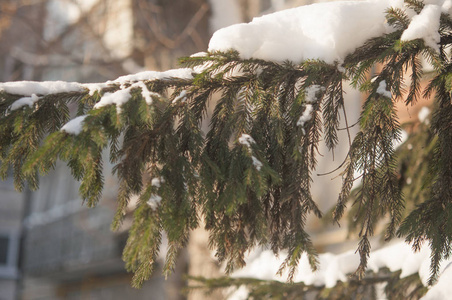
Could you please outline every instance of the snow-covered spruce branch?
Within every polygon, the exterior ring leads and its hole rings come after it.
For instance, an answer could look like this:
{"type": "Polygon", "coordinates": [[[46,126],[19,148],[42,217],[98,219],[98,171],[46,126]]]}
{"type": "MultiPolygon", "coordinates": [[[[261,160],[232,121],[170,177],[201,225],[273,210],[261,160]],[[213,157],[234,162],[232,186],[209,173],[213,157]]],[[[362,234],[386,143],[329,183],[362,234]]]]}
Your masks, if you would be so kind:
{"type": "Polygon", "coordinates": [[[358,248],[360,259],[357,274],[362,276],[367,268],[371,237],[379,220],[389,219],[385,237],[390,240],[397,232],[418,248],[424,240],[428,241],[432,252],[432,281],[438,275],[441,260],[450,256],[452,235],[449,213],[452,208],[452,154],[449,47],[439,41],[446,41],[452,28],[450,16],[451,0],[426,5],[416,1],[369,0],[369,1],[323,3],[280,12],[217,31],[210,42],[209,51],[180,60],[187,68],[160,72],[147,72],[126,76],[101,84],[88,84],[53,82],[26,82],[0,84],[0,174],[5,177],[10,167],[14,172],[16,187],[21,191],[26,181],[32,189],[38,187],[38,173],[45,173],[52,169],[57,159],[66,161],[76,179],[81,180],[80,193],[90,206],[95,205],[101,196],[103,187],[102,154],[106,149],[120,182],[117,214],[113,226],[117,228],[123,218],[130,197],[140,195],[124,256],[128,268],[135,272],[134,283],[137,287],[151,275],[153,262],[158,254],[163,231],[168,235],[169,245],[164,271],[167,275],[173,269],[177,252],[186,245],[190,230],[199,226],[199,218],[203,218],[218,259],[225,262],[227,273],[244,266],[245,253],[256,245],[269,245],[273,252],[288,251],[278,273],[287,271],[288,280],[292,280],[301,257],[307,255],[310,267],[316,269],[318,257],[304,225],[308,214],[322,215],[310,193],[311,175],[316,168],[317,147],[322,134],[330,151],[337,145],[340,114],[344,108],[343,82],[347,80],[367,94],[360,117],[360,131],[353,140],[344,166],[343,186],[334,215],[336,222],[344,215],[355,174],[359,173],[363,183],[354,197],[353,210],[361,239],[358,248]],[[430,126],[434,151],[425,180],[429,197],[411,212],[406,210],[403,197],[393,142],[399,139],[401,128],[396,115],[395,102],[404,101],[408,105],[417,101],[421,94],[422,57],[433,65],[435,76],[423,94],[435,96],[437,105],[430,126]],[[382,71],[370,81],[368,73],[378,63],[382,71]],[[408,69],[412,80],[404,86],[408,69]],[[200,127],[207,119],[210,123],[206,129],[200,127]],[[72,112],[76,116],[68,123],[72,112]]]}

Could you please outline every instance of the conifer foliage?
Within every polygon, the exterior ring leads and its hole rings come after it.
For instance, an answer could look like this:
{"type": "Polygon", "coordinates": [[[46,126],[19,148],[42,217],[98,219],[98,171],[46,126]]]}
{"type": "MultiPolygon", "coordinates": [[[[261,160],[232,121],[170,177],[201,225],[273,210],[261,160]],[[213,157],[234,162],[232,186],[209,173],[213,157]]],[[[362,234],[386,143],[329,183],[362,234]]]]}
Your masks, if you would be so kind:
{"type": "MultiPolygon", "coordinates": [[[[124,253],[127,268],[135,273],[133,284],[138,287],[149,277],[158,254],[163,232],[167,235],[169,245],[164,268],[167,275],[174,267],[178,251],[187,244],[190,231],[198,227],[202,218],[210,235],[210,245],[229,273],[243,266],[245,253],[257,245],[268,245],[276,254],[285,249],[288,254],[279,272],[287,270],[291,281],[302,253],[308,253],[311,268],[316,269],[317,255],[305,226],[307,215],[323,216],[310,192],[320,138],[324,139],[329,149],[333,151],[338,142],[339,120],[344,117],[344,100],[343,81],[348,80],[367,95],[359,121],[360,130],[351,142],[348,154],[343,166],[343,184],[334,213],[334,220],[338,222],[344,214],[351,199],[354,224],[360,238],[358,249],[361,263],[356,273],[360,278],[364,275],[370,250],[369,240],[380,220],[387,220],[386,240],[398,235],[406,238],[416,250],[423,241],[428,242],[432,250],[432,282],[436,278],[440,261],[451,254],[452,228],[452,134],[451,74],[450,50],[452,21],[446,13],[441,16],[439,52],[420,39],[401,42],[401,35],[410,23],[404,10],[388,9],[387,23],[394,28],[392,32],[368,41],[348,56],[343,63],[331,65],[319,60],[307,60],[297,64],[289,61],[278,63],[257,59],[243,59],[237,51],[213,52],[181,59],[181,64],[193,70],[192,76],[108,82],[95,91],[83,86],[71,91],[26,95],[4,88],[0,93],[0,172],[3,179],[12,168],[16,188],[21,191],[26,185],[33,189],[38,188],[38,176],[52,170],[58,158],[66,162],[75,178],[81,181],[80,194],[88,206],[95,206],[101,197],[103,188],[103,158],[106,152],[120,182],[117,213],[112,228],[119,228],[131,196],[139,195],[139,202],[135,210],[134,221],[124,253]],[[422,96],[435,96],[435,108],[428,138],[419,139],[433,156],[426,155],[420,178],[423,187],[418,191],[407,190],[399,177],[415,168],[406,156],[402,162],[397,160],[393,142],[400,139],[401,128],[395,107],[396,102],[415,103],[422,96]],[[422,57],[434,66],[434,76],[426,90],[421,91],[422,57]],[[74,131],[62,127],[69,121],[74,106],[82,129],[74,131]],[[350,195],[356,172],[363,180],[355,195],[350,195]],[[371,80],[367,74],[377,64],[382,70],[371,80]],[[31,96],[31,103],[17,105],[18,101],[31,96]],[[411,199],[404,199],[402,191],[407,191],[411,199]],[[105,102],[108,96],[116,101],[105,102]],[[407,73],[411,80],[406,85],[407,73]],[[412,197],[417,197],[414,207],[412,197]]],[[[419,13],[425,4],[417,1],[405,1],[407,5],[419,13]]]]}

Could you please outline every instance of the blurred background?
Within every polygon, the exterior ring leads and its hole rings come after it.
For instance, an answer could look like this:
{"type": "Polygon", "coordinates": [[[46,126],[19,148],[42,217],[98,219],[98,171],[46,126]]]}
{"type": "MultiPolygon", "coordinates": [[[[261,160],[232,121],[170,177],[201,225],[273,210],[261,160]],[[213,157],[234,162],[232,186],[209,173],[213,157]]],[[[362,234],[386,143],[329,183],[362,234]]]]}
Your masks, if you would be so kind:
{"type": "MultiPolygon", "coordinates": [[[[100,82],[145,70],[164,70],[177,67],[177,58],[206,50],[210,36],[217,29],[236,23],[250,21],[253,17],[283,9],[317,1],[265,0],[0,0],[0,81],[42,80],[59,80],[83,82],[100,82]]],[[[208,235],[202,230],[193,231],[189,246],[179,259],[179,266],[173,276],[166,281],[157,270],[140,291],[130,287],[131,275],[125,271],[121,256],[130,220],[129,215],[119,233],[110,231],[110,224],[115,211],[116,183],[106,165],[104,196],[100,204],[92,210],[84,207],[78,195],[78,185],[64,164],[59,164],[51,174],[42,178],[38,192],[15,193],[12,180],[0,181],[0,300],[31,299],[223,299],[223,294],[204,295],[196,291],[182,296],[181,291],[187,284],[184,275],[218,276],[222,274],[207,245],[208,235]]],[[[309,226],[320,252],[346,248],[344,229],[335,227],[325,230],[317,220],[311,220],[309,226]]],[[[331,177],[324,176],[314,185],[313,193],[325,212],[334,204],[341,179],[331,181],[331,177]]],[[[331,171],[341,163],[346,153],[338,149],[334,163],[330,154],[321,159],[319,173],[331,171]]],[[[351,125],[359,114],[359,105],[347,105],[351,125]]],[[[350,103],[359,103],[360,95],[350,89],[347,93],[350,103]]]]}

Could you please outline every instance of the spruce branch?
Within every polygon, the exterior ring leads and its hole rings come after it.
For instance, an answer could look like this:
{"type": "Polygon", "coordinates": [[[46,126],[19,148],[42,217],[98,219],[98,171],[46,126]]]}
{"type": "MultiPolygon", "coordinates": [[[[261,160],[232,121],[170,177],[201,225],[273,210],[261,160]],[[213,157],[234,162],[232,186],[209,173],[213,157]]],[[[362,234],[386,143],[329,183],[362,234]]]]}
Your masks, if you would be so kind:
{"type": "MultiPolygon", "coordinates": [[[[245,253],[257,245],[268,245],[276,254],[287,250],[287,256],[278,273],[288,270],[289,281],[294,278],[301,255],[307,254],[312,270],[317,266],[316,250],[306,229],[306,220],[311,213],[320,218],[322,213],[311,193],[312,175],[316,168],[322,134],[329,150],[333,152],[337,144],[341,110],[344,114],[346,130],[349,126],[345,112],[343,81],[348,80],[367,95],[359,120],[360,130],[352,141],[349,133],[349,151],[342,168],[343,183],[333,216],[336,223],[346,214],[347,203],[352,202],[350,228],[358,230],[360,263],[356,274],[364,278],[371,246],[370,242],[379,221],[389,218],[385,237],[391,239],[396,231],[418,250],[422,242],[428,242],[432,251],[432,283],[437,275],[441,260],[450,256],[452,235],[450,223],[452,208],[452,142],[451,65],[447,53],[452,27],[450,17],[442,15],[440,26],[441,45],[439,54],[422,40],[400,41],[402,33],[411,24],[407,14],[400,9],[389,9],[386,18],[395,31],[371,39],[346,57],[344,63],[331,65],[319,60],[307,60],[298,64],[290,61],[279,63],[250,58],[244,60],[237,51],[212,52],[202,56],[182,58],[180,63],[192,68],[192,77],[107,82],[96,90],[80,85],[76,91],[35,95],[24,100],[20,96],[0,90],[0,175],[4,179],[12,168],[16,187],[20,191],[27,185],[34,189],[38,187],[38,174],[45,174],[54,168],[58,158],[66,162],[75,178],[81,181],[80,194],[88,206],[94,206],[101,198],[104,184],[103,157],[108,154],[119,183],[118,208],[112,227],[118,229],[131,208],[131,198],[139,198],[133,214],[133,223],[124,253],[127,269],[135,272],[134,285],[139,287],[150,275],[158,256],[163,234],[168,237],[169,248],[164,265],[165,276],[173,270],[179,251],[187,244],[190,231],[198,227],[202,218],[209,233],[209,243],[229,273],[245,265],[245,253]],[[414,166],[423,176],[421,190],[407,189],[400,177],[413,173],[405,156],[398,162],[394,142],[400,139],[401,126],[397,117],[396,102],[402,99],[406,106],[416,103],[421,96],[434,95],[436,102],[428,138],[419,138],[427,147],[422,157],[430,161],[414,166]],[[425,91],[421,90],[422,71],[421,60],[422,55],[433,65],[435,74],[425,91]],[[72,114],[83,118],[82,127],[75,133],[64,129],[72,114]],[[352,192],[356,171],[363,182],[356,192],[352,192]],[[421,196],[414,200],[403,198],[406,189],[421,196]],[[369,75],[377,64],[382,70],[371,80],[369,75]],[[112,100],[113,95],[125,95],[128,100],[112,100]],[[410,85],[405,83],[409,69],[410,85]],[[69,106],[76,106],[76,111],[71,112],[69,106]]],[[[410,0],[407,4],[420,14],[424,6],[422,2],[410,0]]]]}

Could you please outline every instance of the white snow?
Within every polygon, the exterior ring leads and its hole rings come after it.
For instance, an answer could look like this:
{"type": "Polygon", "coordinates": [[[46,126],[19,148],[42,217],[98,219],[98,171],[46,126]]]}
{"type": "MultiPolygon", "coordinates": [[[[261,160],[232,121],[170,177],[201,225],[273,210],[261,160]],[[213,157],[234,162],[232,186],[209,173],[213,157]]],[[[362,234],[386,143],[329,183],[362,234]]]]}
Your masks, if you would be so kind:
{"type": "MultiPolygon", "coordinates": [[[[375,272],[382,268],[388,268],[392,271],[396,271],[401,270],[401,278],[409,276],[418,272],[422,282],[426,286],[430,273],[430,250],[427,244],[423,245],[419,252],[413,252],[412,247],[404,242],[397,242],[381,249],[371,252],[368,262],[368,269],[375,272]]],[[[359,255],[353,250],[340,254],[324,253],[319,255],[319,267],[316,272],[312,272],[306,254],[302,255],[294,280],[296,282],[303,282],[308,285],[323,286],[330,288],[336,285],[337,281],[344,282],[348,280],[348,275],[354,272],[359,264],[359,255]]],[[[287,273],[280,276],[275,275],[279,268],[285,258],[283,254],[278,258],[269,250],[265,250],[248,262],[244,268],[233,273],[232,276],[236,278],[241,277],[250,277],[265,280],[272,280],[285,281],[287,277],[287,273]]],[[[452,293],[452,287],[450,283],[452,280],[452,258],[443,262],[441,266],[441,273],[438,283],[434,285],[423,299],[447,299],[445,298],[433,298],[447,291],[448,295],[452,293]]]]}
{"type": "Polygon", "coordinates": [[[206,52],[198,52],[189,56],[192,57],[204,57],[208,55],[208,53],[206,52]]]}
{"type": "Polygon", "coordinates": [[[253,166],[258,170],[256,171],[260,171],[263,165],[261,161],[260,161],[254,156],[252,156],[253,166]]]}
{"type": "Polygon", "coordinates": [[[445,0],[441,7],[443,13],[447,14],[451,14],[452,6],[452,0],[445,0]]]}
{"type": "Polygon", "coordinates": [[[123,85],[127,83],[136,83],[136,86],[143,88],[139,81],[166,80],[173,78],[175,78],[188,80],[193,79],[193,69],[189,68],[182,68],[180,69],[174,69],[163,72],[150,71],[146,71],[120,77],[115,80],[102,83],[85,83],[57,81],[45,81],[41,82],[31,81],[20,81],[0,83],[0,90],[10,94],[21,95],[31,97],[33,94],[42,96],[59,93],[82,92],[88,90],[91,96],[97,91],[99,91],[111,85],[118,84],[123,85]]]}
{"type": "Polygon", "coordinates": [[[417,39],[423,39],[426,45],[434,49],[439,52],[439,48],[440,36],[438,31],[440,24],[441,6],[437,5],[430,4],[425,6],[422,10],[419,15],[415,15],[412,19],[407,29],[403,33],[401,37],[401,41],[409,41],[417,39]]]}
{"type": "Polygon", "coordinates": [[[105,93],[102,97],[100,101],[94,106],[94,110],[108,105],[116,104],[117,112],[120,113],[121,111],[121,106],[127,102],[131,97],[130,91],[131,87],[122,90],[118,90],[113,93],[105,93]]]}
{"type": "Polygon", "coordinates": [[[46,95],[58,93],[69,92],[83,92],[85,89],[82,84],[75,82],[53,81],[36,82],[34,81],[18,81],[12,82],[0,83],[0,91],[3,91],[7,93],[26,96],[30,96],[34,94],[39,95],[46,95]]]}
{"type": "Polygon", "coordinates": [[[289,60],[297,63],[309,59],[319,59],[331,64],[336,61],[342,62],[344,58],[367,40],[373,37],[379,36],[392,30],[385,22],[385,10],[392,6],[402,6],[403,2],[395,0],[369,0],[365,1],[343,1],[312,4],[267,15],[254,19],[250,23],[233,25],[215,32],[209,43],[209,51],[226,51],[232,48],[238,51],[243,59],[256,58],[278,62],[289,60]]]}
{"type": "Polygon", "coordinates": [[[189,68],[182,68],[178,69],[173,69],[162,72],[154,71],[145,71],[134,74],[122,76],[113,81],[110,81],[106,83],[118,83],[122,84],[132,82],[146,80],[162,80],[174,78],[189,80],[193,79],[193,69],[189,68]]]}
{"type": "MultiPolygon", "coordinates": [[[[303,113],[300,117],[297,122],[297,126],[304,126],[306,122],[308,122],[312,117],[313,106],[311,104],[307,104],[303,113]]],[[[306,129],[302,128],[304,134],[305,134],[305,130],[306,129]]]]}
{"type": "Polygon", "coordinates": [[[153,103],[152,96],[157,97],[161,97],[161,95],[157,93],[153,92],[150,92],[144,82],[140,81],[138,81],[131,86],[134,87],[138,87],[141,89],[141,93],[142,97],[143,97],[148,105],[150,105],[153,103]]]}
{"type": "Polygon", "coordinates": [[[187,97],[186,94],[187,94],[186,90],[184,90],[171,102],[173,103],[177,103],[178,101],[185,102],[187,97]]]}
{"type": "Polygon", "coordinates": [[[70,134],[77,135],[81,133],[83,128],[83,123],[87,115],[82,115],[84,116],[79,116],[71,120],[63,126],[60,130],[66,132],[70,134]]]}
{"type": "MultiPolygon", "coordinates": [[[[325,90],[325,88],[319,85],[311,85],[305,89],[305,99],[304,99],[306,103],[314,103],[318,101],[318,93],[325,90]]],[[[307,122],[312,119],[313,105],[311,104],[305,104],[305,109],[303,113],[299,118],[297,122],[297,126],[301,126],[302,128],[303,134],[305,134],[306,133],[304,128],[303,128],[306,122],[307,122]]]]}
{"type": "Polygon", "coordinates": [[[164,178],[162,177],[156,177],[151,180],[151,185],[156,187],[159,188],[164,181],[164,178]]]}
{"type": "Polygon", "coordinates": [[[14,102],[13,103],[10,108],[13,111],[28,105],[31,108],[33,105],[35,103],[41,98],[36,95],[37,94],[33,94],[29,97],[23,97],[19,99],[14,102]]]}
{"type": "Polygon", "coordinates": [[[313,103],[318,101],[318,93],[325,90],[326,89],[322,86],[318,85],[311,85],[305,89],[305,102],[309,103],[313,103]]]}
{"type": "MultiPolygon", "coordinates": [[[[152,97],[162,97],[157,93],[148,90],[147,85],[142,81],[151,80],[165,80],[175,78],[188,80],[193,79],[193,69],[187,68],[170,70],[163,72],[147,71],[119,77],[115,80],[102,83],[86,83],[55,81],[46,81],[42,82],[28,81],[23,81],[0,83],[0,90],[10,94],[22,95],[24,96],[13,103],[9,109],[16,110],[26,105],[31,106],[43,96],[51,94],[77,92],[82,93],[88,91],[89,95],[93,96],[95,92],[100,92],[101,90],[110,86],[120,85],[120,89],[112,93],[105,93],[100,100],[94,107],[96,109],[105,106],[115,104],[119,113],[121,110],[121,106],[131,98],[131,89],[140,87],[142,96],[149,106],[153,103],[152,97]],[[126,84],[131,84],[127,88],[126,84]]],[[[187,92],[183,92],[177,100],[184,98],[187,92]]]]}
{"type": "Polygon", "coordinates": [[[251,143],[252,144],[256,143],[255,142],[255,141],[250,135],[246,134],[243,134],[239,137],[238,142],[241,144],[246,146],[251,157],[253,166],[255,167],[257,171],[260,171],[263,165],[261,161],[257,159],[254,155],[251,155],[252,153],[251,143]]]}
{"type": "Polygon", "coordinates": [[[376,91],[379,94],[385,97],[389,98],[393,97],[392,96],[391,92],[387,90],[387,85],[385,80],[381,80],[383,81],[380,81],[379,85],[376,91]]]}
{"type": "Polygon", "coordinates": [[[159,195],[155,194],[152,194],[150,198],[147,202],[148,205],[154,210],[158,207],[162,199],[159,195]]]}
{"type": "Polygon", "coordinates": [[[238,140],[240,144],[246,145],[249,149],[250,147],[252,146],[250,145],[255,143],[255,141],[250,135],[246,134],[242,134],[239,138],[238,140]]]}
{"type": "Polygon", "coordinates": [[[89,90],[89,95],[92,96],[93,96],[95,92],[99,92],[103,89],[109,86],[108,85],[107,83],[87,83],[82,85],[89,90]]]}
{"type": "Polygon", "coordinates": [[[422,107],[418,114],[418,118],[420,122],[427,124],[428,124],[428,119],[427,119],[430,113],[430,109],[429,108],[424,106],[425,107],[422,107]]]}

